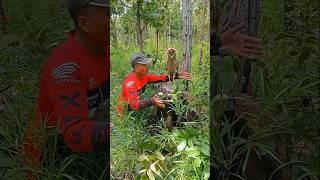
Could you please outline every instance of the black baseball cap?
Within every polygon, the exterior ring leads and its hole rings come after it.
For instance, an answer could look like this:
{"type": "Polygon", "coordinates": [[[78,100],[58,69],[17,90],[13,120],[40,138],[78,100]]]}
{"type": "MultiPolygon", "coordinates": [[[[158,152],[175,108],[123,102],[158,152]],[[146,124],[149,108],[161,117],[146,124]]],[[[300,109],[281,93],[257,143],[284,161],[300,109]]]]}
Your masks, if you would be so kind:
{"type": "Polygon", "coordinates": [[[68,6],[69,10],[71,13],[75,12],[79,10],[87,5],[99,6],[104,7],[109,7],[110,5],[110,0],[68,0],[68,6]]]}
{"type": "Polygon", "coordinates": [[[152,60],[152,58],[146,58],[144,54],[140,53],[137,53],[133,54],[131,61],[131,65],[134,66],[136,64],[149,64],[152,60]]]}

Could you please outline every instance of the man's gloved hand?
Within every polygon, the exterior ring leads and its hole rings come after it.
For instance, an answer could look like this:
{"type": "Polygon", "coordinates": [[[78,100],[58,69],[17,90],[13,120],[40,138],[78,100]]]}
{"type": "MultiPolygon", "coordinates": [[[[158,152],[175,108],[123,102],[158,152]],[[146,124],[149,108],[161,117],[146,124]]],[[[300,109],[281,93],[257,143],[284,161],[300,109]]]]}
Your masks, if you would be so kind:
{"type": "Polygon", "coordinates": [[[187,70],[183,70],[178,73],[179,77],[179,79],[190,80],[192,80],[192,74],[186,71],[187,70]]]}
{"type": "Polygon", "coordinates": [[[263,48],[259,39],[249,36],[242,34],[239,32],[244,23],[242,23],[234,27],[229,29],[221,35],[220,39],[221,41],[222,46],[221,46],[220,50],[226,50],[231,53],[236,54],[234,55],[250,58],[255,58],[260,57],[263,53],[263,48]]]}
{"type": "Polygon", "coordinates": [[[165,106],[164,102],[162,100],[158,99],[157,95],[156,95],[152,97],[152,101],[153,105],[159,107],[160,108],[164,108],[165,106]]]}

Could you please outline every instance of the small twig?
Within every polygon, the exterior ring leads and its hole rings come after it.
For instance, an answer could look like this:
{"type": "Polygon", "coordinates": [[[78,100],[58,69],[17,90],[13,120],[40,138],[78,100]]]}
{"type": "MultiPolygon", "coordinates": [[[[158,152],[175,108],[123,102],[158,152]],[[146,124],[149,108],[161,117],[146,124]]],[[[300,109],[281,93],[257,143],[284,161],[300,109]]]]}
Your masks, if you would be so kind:
{"type": "Polygon", "coordinates": [[[118,1],[124,6],[128,8],[132,8],[132,6],[130,6],[125,3],[121,0],[118,1]]]}

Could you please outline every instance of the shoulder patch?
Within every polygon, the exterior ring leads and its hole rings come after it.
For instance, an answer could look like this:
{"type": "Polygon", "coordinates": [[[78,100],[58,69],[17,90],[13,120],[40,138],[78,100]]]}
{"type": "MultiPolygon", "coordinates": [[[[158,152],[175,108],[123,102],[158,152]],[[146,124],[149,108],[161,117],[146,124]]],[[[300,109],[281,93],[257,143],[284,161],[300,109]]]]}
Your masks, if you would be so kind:
{"type": "Polygon", "coordinates": [[[60,65],[54,69],[51,73],[54,79],[52,83],[55,84],[68,83],[75,84],[79,84],[80,82],[81,81],[74,76],[74,72],[78,70],[80,67],[78,64],[70,62],[68,62],[60,65]]]}
{"type": "Polygon", "coordinates": [[[66,63],[62,64],[54,69],[51,74],[52,74],[52,76],[56,79],[60,79],[71,78],[72,74],[80,67],[78,64],[69,62],[70,63],[66,63]]]}
{"type": "Polygon", "coordinates": [[[132,87],[134,85],[134,81],[130,81],[128,82],[127,82],[126,86],[128,87],[132,87]]]}

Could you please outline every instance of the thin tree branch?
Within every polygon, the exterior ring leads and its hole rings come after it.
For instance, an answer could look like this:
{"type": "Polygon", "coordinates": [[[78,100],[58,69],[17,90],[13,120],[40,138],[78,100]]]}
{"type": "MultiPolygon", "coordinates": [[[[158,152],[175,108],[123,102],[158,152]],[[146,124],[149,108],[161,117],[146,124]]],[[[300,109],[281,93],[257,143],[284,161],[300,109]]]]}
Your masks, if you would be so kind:
{"type": "Polygon", "coordinates": [[[0,89],[0,94],[4,92],[10,88],[14,86],[14,84],[12,84],[8,86],[1,90],[0,89]]]}
{"type": "Polygon", "coordinates": [[[128,8],[132,8],[134,6],[130,6],[126,4],[126,3],[121,0],[118,0],[122,5],[128,8]]]}

